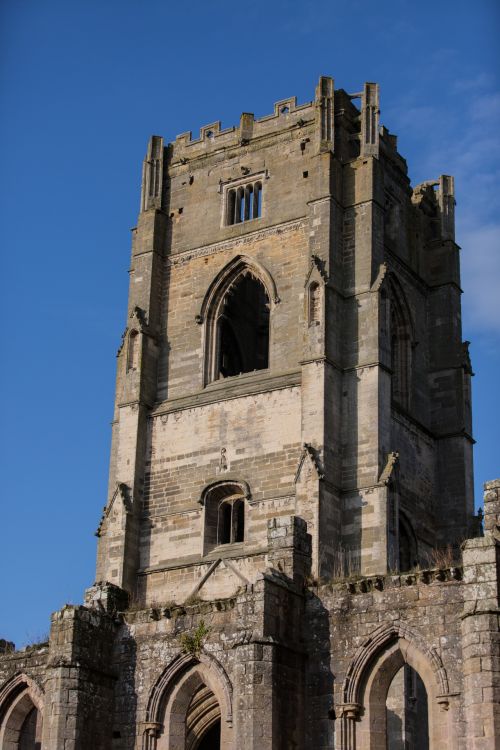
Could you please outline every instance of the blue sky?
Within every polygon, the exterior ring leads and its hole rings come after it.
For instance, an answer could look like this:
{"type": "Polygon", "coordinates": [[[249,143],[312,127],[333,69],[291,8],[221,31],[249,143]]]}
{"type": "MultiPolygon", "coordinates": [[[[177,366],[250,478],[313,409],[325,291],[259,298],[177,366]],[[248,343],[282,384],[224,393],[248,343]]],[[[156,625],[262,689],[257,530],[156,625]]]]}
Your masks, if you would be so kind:
{"type": "Polygon", "coordinates": [[[155,0],[4,0],[0,8],[0,123],[2,260],[1,293],[7,326],[2,345],[1,390],[2,395],[0,568],[2,579],[0,635],[21,644],[41,638],[48,630],[50,613],[67,602],[80,603],[84,588],[93,583],[96,529],[106,494],[116,352],[125,323],[131,229],[138,215],[141,163],[150,133],[173,139],[177,134],[220,119],[225,127],[238,122],[241,111],[269,114],[275,101],[295,94],[301,102],[311,100],[319,74],[333,75],[338,87],[358,92],[366,80],[381,84],[381,121],[399,136],[399,149],[407,159],[413,184],[445,174],[455,174],[457,198],[457,240],[462,247],[462,283],[464,290],[464,338],[470,339],[474,370],[474,400],[476,499],[480,502],[482,482],[500,475],[498,443],[500,346],[500,243],[499,178],[500,84],[498,47],[500,8],[496,0],[422,2],[350,0],[234,3],[223,0],[184,4],[155,0]]]}

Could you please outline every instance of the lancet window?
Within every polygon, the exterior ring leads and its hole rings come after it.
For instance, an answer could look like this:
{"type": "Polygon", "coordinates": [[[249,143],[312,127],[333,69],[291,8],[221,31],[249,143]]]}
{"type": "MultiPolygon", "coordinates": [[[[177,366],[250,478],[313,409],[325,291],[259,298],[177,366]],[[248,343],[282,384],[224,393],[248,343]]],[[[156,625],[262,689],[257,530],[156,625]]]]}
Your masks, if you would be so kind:
{"type": "Polygon", "coordinates": [[[391,385],[392,400],[407,410],[411,404],[411,379],[412,357],[412,335],[411,322],[408,309],[402,294],[393,288],[390,297],[390,331],[391,365],[392,374],[391,385]]]}

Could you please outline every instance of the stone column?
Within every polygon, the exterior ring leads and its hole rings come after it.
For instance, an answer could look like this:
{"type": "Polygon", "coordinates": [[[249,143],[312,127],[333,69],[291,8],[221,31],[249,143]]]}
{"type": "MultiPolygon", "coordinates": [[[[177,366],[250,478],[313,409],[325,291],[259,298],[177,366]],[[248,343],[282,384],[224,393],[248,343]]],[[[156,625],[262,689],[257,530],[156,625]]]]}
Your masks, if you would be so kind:
{"type": "Polygon", "coordinates": [[[236,735],[238,739],[239,750],[271,750],[278,747],[279,727],[276,726],[276,693],[274,689],[276,660],[275,655],[275,646],[271,644],[253,643],[238,647],[237,653],[235,677],[237,698],[236,735]]]}
{"type": "Polygon", "coordinates": [[[340,726],[340,730],[337,735],[335,747],[339,750],[356,750],[356,722],[359,717],[360,705],[355,703],[344,704],[338,707],[339,713],[338,717],[339,721],[337,722],[340,726]]]}
{"type": "Polygon", "coordinates": [[[462,635],[465,713],[467,746],[468,750],[494,750],[499,747],[500,729],[500,647],[499,571],[500,547],[498,539],[494,536],[498,531],[500,480],[485,483],[485,534],[483,538],[469,539],[465,544],[463,554],[465,593],[464,611],[462,617],[462,635]]]}
{"type": "Polygon", "coordinates": [[[115,679],[110,671],[111,655],[115,627],[113,619],[104,612],[92,611],[84,607],[68,605],[52,616],[43,724],[42,750],[110,750],[113,707],[113,691],[115,679]]]}

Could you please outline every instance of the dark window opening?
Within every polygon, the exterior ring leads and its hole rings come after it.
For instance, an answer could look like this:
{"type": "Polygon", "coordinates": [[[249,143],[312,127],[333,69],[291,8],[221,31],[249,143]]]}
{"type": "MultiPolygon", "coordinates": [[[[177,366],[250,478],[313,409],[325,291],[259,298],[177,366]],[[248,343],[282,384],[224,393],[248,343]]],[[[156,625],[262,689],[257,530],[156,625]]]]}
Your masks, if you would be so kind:
{"type": "Polygon", "coordinates": [[[242,487],[237,482],[221,482],[209,488],[203,500],[205,509],[204,518],[204,535],[203,554],[207,554],[218,546],[245,542],[246,506],[245,500],[246,496],[242,487]]]}
{"type": "Polygon", "coordinates": [[[222,313],[219,318],[217,335],[218,345],[218,364],[216,376],[224,378],[256,370],[266,369],[269,365],[269,301],[263,284],[252,276],[247,275],[240,277],[228,291],[222,313]]]}
{"type": "Polygon", "coordinates": [[[226,209],[226,224],[230,225],[240,223],[260,217],[262,212],[262,182],[258,182],[231,189],[227,192],[226,209]]]}
{"type": "Polygon", "coordinates": [[[219,371],[222,376],[225,377],[243,372],[243,362],[237,338],[232,328],[232,321],[224,316],[219,320],[220,336],[220,362],[219,371]]]}
{"type": "Polygon", "coordinates": [[[21,727],[18,746],[20,750],[40,750],[41,746],[40,736],[41,732],[39,712],[34,706],[26,717],[21,727]]]}
{"type": "Polygon", "coordinates": [[[391,387],[391,395],[393,400],[405,409],[410,408],[411,384],[411,362],[412,358],[411,331],[409,322],[402,306],[394,296],[391,301],[390,327],[391,331],[390,339],[391,347],[391,368],[392,372],[391,387]]]}
{"type": "Polygon", "coordinates": [[[197,750],[220,750],[221,732],[221,723],[219,719],[205,734],[202,738],[198,746],[197,745],[197,750]]]}
{"type": "Polygon", "coordinates": [[[224,502],[219,509],[218,540],[219,544],[227,544],[231,542],[232,510],[232,506],[229,502],[224,502]]]}
{"type": "Polygon", "coordinates": [[[243,500],[238,500],[234,505],[233,511],[233,515],[235,518],[235,542],[242,542],[244,539],[244,504],[243,500]]]}
{"type": "Polygon", "coordinates": [[[217,541],[219,545],[236,543],[244,541],[244,501],[240,498],[236,499],[229,499],[222,502],[219,507],[218,516],[218,528],[217,541]]]}

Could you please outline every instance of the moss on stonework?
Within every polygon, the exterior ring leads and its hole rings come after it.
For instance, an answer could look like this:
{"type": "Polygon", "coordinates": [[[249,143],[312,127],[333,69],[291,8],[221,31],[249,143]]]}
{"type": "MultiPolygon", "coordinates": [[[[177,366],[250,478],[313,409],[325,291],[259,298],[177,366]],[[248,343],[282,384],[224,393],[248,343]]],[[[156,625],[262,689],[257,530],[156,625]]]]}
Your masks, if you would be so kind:
{"type": "Polygon", "coordinates": [[[207,627],[203,619],[201,620],[193,634],[186,633],[182,633],[179,638],[180,643],[182,650],[185,654],[191,654],[197,657],[199,656],[205,640],[210,632],[211,628],[207,627]]]}

